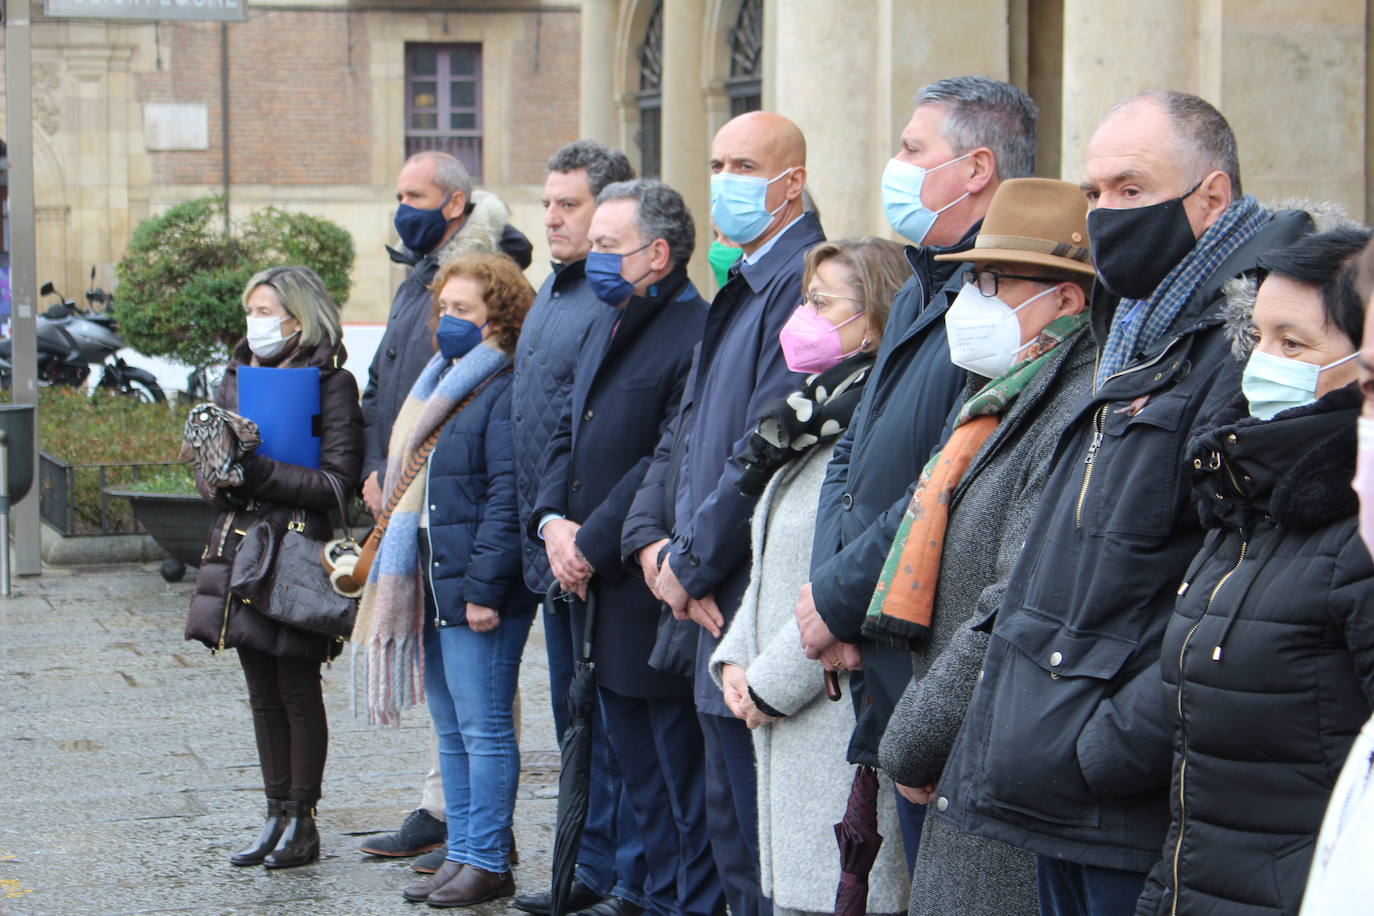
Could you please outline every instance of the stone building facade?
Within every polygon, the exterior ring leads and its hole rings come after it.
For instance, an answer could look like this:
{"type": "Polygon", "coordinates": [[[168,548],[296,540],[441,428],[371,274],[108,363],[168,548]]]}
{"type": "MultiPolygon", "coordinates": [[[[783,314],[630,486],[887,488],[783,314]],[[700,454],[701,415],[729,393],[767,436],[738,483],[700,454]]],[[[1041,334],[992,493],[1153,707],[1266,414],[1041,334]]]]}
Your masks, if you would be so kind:
{"type": "MultiPolygon", "coordinates": [[[[1267,202],[1298,196],[1339,202],[1356,218],[1374,217],[1374,153],[1369,116],[1374,106],[1374,2],[1362,0],[959,0],[583,0],[581,133],[620,144],[644,160],[643,139],[663,179],[683,190],[696,214],[707,213],[709,138],[740,104],[739,81],[752,78],[763,107],[792,117],[808,137],[810,185],[829,235],[890,234],[879,203],[878,179],[910,114],[910,99],[919,86],[942,77],[975,73],[1011,81],[1030,92],[1041,108],[1038,169],[1045,176],[1080,181],[1083,149],[1099,119],[1114,102],[1149,87],[1177,88],[1204,96],[1226,114],[1238,135],[1245,188],[1267,202]]],[[[698,283],[708,276],[703,264],[696,264],[698,283]]],[[[702,246],[711,238],[703,225],[702,246]]]]}
{"type": "Polygon", "coordinates": [[[512,0],[499,4],[362,2],[256,0],[243,23],[134,23],[34,18],[33,45],[38,276],[72,295],[86,286],[91,266],[105,287],[138,220],[177,201],[227,191],[234,217],[270,204],[327,217],[351,231],[357,251],[353,290],[343,316],[349,322],[383,322],[402,269],[389,263],[382,245],[393,242],[394,180],[408,150],[448,148],[468,161],[478,185],[498,194],[512,209],[512,220],[536,245],[532,281],[542,276],[547,260],[538,200],[548,154],[578,134],[578,6],[512,0]]]}

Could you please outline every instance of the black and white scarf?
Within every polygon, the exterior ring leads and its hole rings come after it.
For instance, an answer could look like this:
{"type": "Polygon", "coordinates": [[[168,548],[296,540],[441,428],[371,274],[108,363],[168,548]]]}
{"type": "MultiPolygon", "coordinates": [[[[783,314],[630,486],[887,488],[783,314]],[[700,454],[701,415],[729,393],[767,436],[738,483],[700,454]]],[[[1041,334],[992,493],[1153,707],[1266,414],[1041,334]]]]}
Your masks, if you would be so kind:
{"type": "Polygon", "coordinates": [[[774,473],[821,441],[837,438],[847,427],[861,399],[864,384],[875,359],[874,353],[860,352],[846,358],[828,370],[809,377],[803,387],[765,407],[753,431],[735,457],[745,468],[736,486],[744,495],[755,496],[761,494],[774,473]]]}

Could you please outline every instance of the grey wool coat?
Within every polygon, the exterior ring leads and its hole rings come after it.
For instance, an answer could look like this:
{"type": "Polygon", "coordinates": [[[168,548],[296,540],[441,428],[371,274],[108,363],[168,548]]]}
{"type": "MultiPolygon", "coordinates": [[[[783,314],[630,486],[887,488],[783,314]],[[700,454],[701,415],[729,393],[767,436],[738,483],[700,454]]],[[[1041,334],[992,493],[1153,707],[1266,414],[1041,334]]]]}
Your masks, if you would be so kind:
{"type": "MultiPolygon", "coordinates": [[[[804,656],[793,611],[798,591],[808,580],[816,507],[833,443],[823,443],[776,472],[754,510],[751,532],[753,550],[749,583],[732,623],[710,660],[710,673],[719,686],[724,663],[745,668],[751,689],[768,705],[786,717],[753,731],[757,769],[760,870],[763,893],[773,899],[775,910],[833,912],[840,871],[833,826],[843,816],[854,772],[844,755],[855,721],[853,706],[848,700],[848,673],[840,673],[845,702],[830,702],[824,695],[821,667],[804,656]]],[[[869,914],[901,913],[907,901],[908,879],[891,781],[884,778],[879,797],[879,831],[885,839],[870,877],[869,914]]]]}
{"type": "MultiPolygon", "coordinates": [[[[915,676],[896,706],[880,745],[880,766],[898,783],[917,787],[937,783],[934,806],[940,806],[939,780],[979,676],[989,636],[981,627],[996,613],[1021,548],[1024,535],[1044,487],[1059,437],[1090,391],[1096,349],[1086,328],[1060,346],[1022,392],[973,461],[954,492],[945,539],[929,641],[913,657],[915,676]]],[[[909,916],[1035,916],[1037,910],[1034,855],[994,840],[969,835],[939,818],[927,816],[913,874],[909,916]]],[[[970,397],[984,380],[973,379],[964,394],[970,397]]]]}

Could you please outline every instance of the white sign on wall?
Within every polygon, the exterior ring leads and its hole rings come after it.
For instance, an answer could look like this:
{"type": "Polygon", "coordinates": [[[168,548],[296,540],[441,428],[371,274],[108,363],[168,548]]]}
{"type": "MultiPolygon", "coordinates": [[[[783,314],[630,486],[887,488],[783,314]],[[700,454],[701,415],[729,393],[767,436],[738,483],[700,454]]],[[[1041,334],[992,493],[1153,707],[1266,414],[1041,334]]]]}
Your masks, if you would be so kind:
{"type": "Polygon", "coordinates": [[[101,18],[156,20],[244,21],[247,17],[247,0],[44,0],[44,15],[55,17],[101,18]]]}
{"type": "Polygon", "coordinates": [[[144,108],[144,122],[145,144],[148,151],[206,150],[209,146],[208,121],[208,107],[204,104],[181,104],[145,103],[144,108]]]}

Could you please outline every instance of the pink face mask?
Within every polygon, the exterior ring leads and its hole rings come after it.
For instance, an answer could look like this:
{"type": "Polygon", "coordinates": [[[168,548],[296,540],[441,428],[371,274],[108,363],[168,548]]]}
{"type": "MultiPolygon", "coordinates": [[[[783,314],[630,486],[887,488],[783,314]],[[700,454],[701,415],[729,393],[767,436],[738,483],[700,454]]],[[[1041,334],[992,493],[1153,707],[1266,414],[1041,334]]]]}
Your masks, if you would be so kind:
{"type": "Polygon", "coordinates": [[[1360,510],[1359,515],[1361,536],[1370,552],[1374,555],[1374,419],[1361,415],[1358,419],[1358,445],[1356,474],[1353,483],[1353,487],[1359,498],[1360,510]]]}
{"type": "Polygon", "coordinates": [[[862,311],[836,326],[820,316],[812,306],[803,304],[796,309],[780,331],[779,339],[789,369],[794,372],[811,374],[823,372],[858,350],[843,353],[838,328],[865,316],[862,311]]]}

